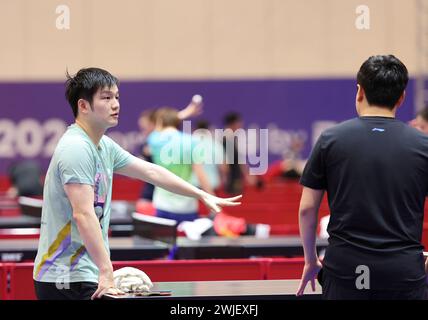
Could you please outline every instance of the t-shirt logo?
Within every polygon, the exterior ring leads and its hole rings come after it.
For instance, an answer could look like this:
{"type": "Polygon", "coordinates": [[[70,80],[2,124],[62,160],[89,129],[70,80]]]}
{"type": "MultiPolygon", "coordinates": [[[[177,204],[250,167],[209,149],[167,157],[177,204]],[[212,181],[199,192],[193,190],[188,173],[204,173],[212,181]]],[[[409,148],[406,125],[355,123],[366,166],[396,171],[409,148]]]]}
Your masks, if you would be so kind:
{"type": "Polygon", "coordinates": [[[377,131],[379,132],[383,132],[386,130],[382,128],[373,128],[372,130],[373,132],[377,131]]]}
{"type": "Polygon", "coordinates": [[[100,164],[97,164],[97,172],[95,176],[94,195],[94,206],[95,212],[100,222],[102,228],[102,220],[104,216],[104,207],[106,199],[107,193],[107,187],[106,189],[107,183],[106,176],[102,171],[100,167],[100,164]]]}

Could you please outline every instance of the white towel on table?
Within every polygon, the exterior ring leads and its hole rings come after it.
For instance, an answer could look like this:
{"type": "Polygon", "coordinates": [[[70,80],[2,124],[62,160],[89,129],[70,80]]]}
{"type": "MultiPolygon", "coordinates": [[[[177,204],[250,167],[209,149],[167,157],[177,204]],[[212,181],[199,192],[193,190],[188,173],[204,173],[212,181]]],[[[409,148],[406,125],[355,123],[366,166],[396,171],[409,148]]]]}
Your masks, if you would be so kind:
{"type": "Polygon", "coordinates": [[[113,272],[115,286],[119,289],[125,292],[149,292],[153,286],[152,282],[146,273],[138,269],[131,267],[124,267],[113,272]]]}

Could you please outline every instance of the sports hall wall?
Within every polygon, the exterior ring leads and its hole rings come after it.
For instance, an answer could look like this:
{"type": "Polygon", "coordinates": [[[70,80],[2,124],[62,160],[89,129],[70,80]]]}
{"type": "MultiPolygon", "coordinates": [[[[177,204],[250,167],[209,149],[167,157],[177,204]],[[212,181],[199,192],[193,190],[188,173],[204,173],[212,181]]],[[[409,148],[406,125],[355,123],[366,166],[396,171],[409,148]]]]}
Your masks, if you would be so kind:
{"type": "MultiPolygon", "coordinates": [[[[66,68],[72,74],[82,67],[95,66],[107,69],[121,80],[121,113],[119,126],[108,133],[129,151],[134,151],[139,142],[137,119],[143,109],[169,105],[184,108],[193,94],[200,93],[204,98],[204,113],[201,117],[220,127],[222,116],[228,111],[239,111],[243,116],[246,127],[269,129],[269,161],[276,159],[287,150],[292,136],[299,135],[306,140],[303,156],[307,155],[320,131],[331,124],[354,116],[355,75],[362,62],[371,55],[393,53],[406,64],[413,79],[418,71],[417,15],[418,0],[372,0],[368,1],[338,0],[121,0],[73,0],[67,1],[1,0],[0,5],[0,29],[2,44],[0,55],[0,173],[4,175],[11,162],[24,158],[37,158],[46,167],[58,137],[73,120],[71,110],[64,100],[64,83],[66,68]],[[358,29],[355,22],[362,15],[355,11],[363,3],[369,10],[369,29],[358,29]]],[[[406,100],[397,117],[406,122],[414,116],[414,82],[410,81],[406,100]]]]}

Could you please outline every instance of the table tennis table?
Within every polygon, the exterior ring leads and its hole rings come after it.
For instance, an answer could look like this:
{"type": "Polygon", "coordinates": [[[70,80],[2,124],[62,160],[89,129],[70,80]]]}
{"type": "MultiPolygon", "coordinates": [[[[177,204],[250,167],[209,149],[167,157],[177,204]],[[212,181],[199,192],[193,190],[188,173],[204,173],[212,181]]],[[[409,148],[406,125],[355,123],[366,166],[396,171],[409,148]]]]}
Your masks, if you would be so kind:
{"type": "MultiPolygon", "coordinates": [[[[134,202],[128,201],[112,201],[110,223],[109,227],[111,237],[121,237],[132,235],[133,225],[131,214],[135,211],[135,206],[134,202]]],[[[0,229],[17,229],[21,232],[25,232],[25,229],[31,229],[40,228],[40,218],[31,215],[21,214],[22,215],[7,217],[9,216],[0,217],[0,229]]]]}
{"type": "MultiPolygon", "coordinates": [[[[208,301],[229,300],[251,300],[255,301],[266,300],[294,300],[298,299],[305,300],[320,300],[322,291],[320,286],[317,281],[314,293],[309,285],[305,291],[305,295],[298,297],[295,294],[299,286],[300,280],[247,280],[245,281],[205,281],[183,282],[161,282],[155,283],[151,291],[161,291],[166,290],[171,291],[171,295],[161,296],[157,295],[151,296],[140,296],[133,294],[129,294],[121,296],[116,296],[106,295],[103,299],[128,300],[204,300],[208,301]]],[[[214,302],[212,307],[214,309],[214,302]]]]}
{"type": "MultiPolygon", "coordinates": [[[[116,237],[109,240],[111,259],[115,261],[128,260],[140,260],[166,258],[177,259],[235,258],[242,258],[276,256],[290,257],[303,255],[303,248],[299,237],[282,236],[277,236],[264,239],[256,238],[252,236],[243,236],[233,239],[213,236],[203,237],[199,240],[190,240],[184,237],[178,237],[175,246],[159,241],[140,238],[135,237],[116,237]]],[[[12,240],[0,240],[0,261],[4,262],[11,261],[15,262],[24,261],[33,261],[36,255],[38,243],[38,239],[14,239],[12,240]]],[[[327,240],[323,239],[317,239],[317,249],[322,251],[327,245],[327,240]]]]}

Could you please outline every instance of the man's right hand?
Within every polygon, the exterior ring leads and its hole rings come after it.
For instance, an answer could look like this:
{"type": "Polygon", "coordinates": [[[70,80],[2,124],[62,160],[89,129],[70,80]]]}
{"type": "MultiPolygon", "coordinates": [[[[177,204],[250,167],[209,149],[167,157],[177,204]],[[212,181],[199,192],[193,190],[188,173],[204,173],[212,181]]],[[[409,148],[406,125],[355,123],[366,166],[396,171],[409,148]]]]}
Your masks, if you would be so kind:
{"type": "Polygon", "coordinates": [[[237,202],[237,200],[241,199],[242,195],[237,196],[228,198],[220,198],[206,192],[202,191],[200,198],[204,203],[210,211],[218,213],[221,212],[223,206],[237,206],[241,204],[241,202],[237,202]]]}
{"type": "Polygon", "coordinates": [[[99,277],[98,287],[94,294],[92,295],[91,300],[97,299],[102,297],[105,294],[119,295],[124,294],[124,292],[116,288],[114,282],[113,274],[113,270],[111,268],[110,270],[102,272],[100,272],[99,277]]]}
{"type": "Polygon", "coordinates": [[[312,263],[305,263],[301,280],[299,287],[296,293],[297,296],[302,296],[306,287],[307,283],[309,282],[311,283],[312,291],[316,292],[315,291],[316,289],[315,285],[315,281],[317,277],[318,272],[321,270],[322,266],[321,262],[317,259],[316,262],[312,263]]]}

